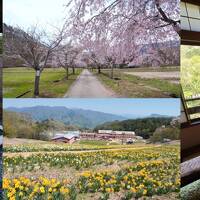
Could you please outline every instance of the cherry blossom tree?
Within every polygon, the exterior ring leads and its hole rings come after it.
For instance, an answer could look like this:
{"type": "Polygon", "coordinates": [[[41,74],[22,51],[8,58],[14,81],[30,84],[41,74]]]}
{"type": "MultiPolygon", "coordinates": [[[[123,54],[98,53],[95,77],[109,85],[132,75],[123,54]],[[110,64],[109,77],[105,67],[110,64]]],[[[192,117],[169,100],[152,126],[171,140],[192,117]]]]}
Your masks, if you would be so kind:
{"type": "Polygon", "coordinates": [[[38,97],[39,95],[39,86],[41,74],[44,69],[47,65],[50,58],[57,49],[63,39],[65,34],[64,32],[65,28],[64,25],[61,29],[57,29],[57,30],[51,38],[50,38],[46,32],[40,29],[36,26],[32,26],[32,27],[25,31],[18,27],[19,28],[11,28],[4,32],[4,36],[5,40],[4,44],[5,54],[15,55],[19,57],[24,62],[27,67],[32,67],[35,71],[34,96],[34,97],[38,97]]]}
{"type": "MultiPolygon", "coordinates": [[[[152,44],[157,42],[161,43],[170,40],[179,40],[180,25],[179,12],[179,0],[111,0],[72,0],[71,5],[73,5],[70,10],[70,24],[72,25],[71,32],[74,38],[78,39],[80,44],[84,46],[86,50],[91,52],[91,59],[99,66],[110,66],[111,60],[114,61],[115,65],[126,66],[134,60],[138,58],[136,47],[146,44],[152,44]]],[[[70,2],[67,6],[70,7],[70,2]]],[[[100,72],[100,67],[98,71],[100,72]]]]}
{"type": "Polygon", "coordinates": [[[75,74],[76,62],[76,60],[80,52],[78,48],[73,48],[69,53],[69,63],[71,67],[72,65],[72,68],[73,72],[71,73],[75,74]]]}
{"type": "Polygon", "coordinates": [[[107,54],[107,49],[108,47],[106,43],[107,40],[102,33],[97,33],[99,34],[93,33],[87,33],[84,38],[82,38],[80,42],[82,46],[83,49],[85,49],[85,53],[87,54],[87,58],[89,59],[90,63],[94,67],[98,69],[98,73],[101,73],[101,68],[104,63],[105,65],[105,57],[107,54]]]}
{"type": "Polygon", "coordinates": [[[64,47],[62,46],[57,52],[56,58],[57,58],[58,63],[59,67],[61,67],[65,69],[66,73],[66,78],[68,81],[69,75],[69,69],[70,65],[69,67],[68,54],[68,47],[67,49],[65,45],[64,47]]]}
{"type": "MultiPolygon", "coordinates": [[[[83,62],[98,69],[99,74],[103,67],[110,69],[110,78],[113,78],[113,70],[117,67],[126,67],[133,63],[140,63],[144,58],[142,49],[149,48],[146,60],[150,64],[156,61],[156,63],[167,63],[171,59],[170,52],[161,50],[153,44],[158,44],[170,41],[178,41],[180,32],[179,5],[179,0],[71,0],[66,2],[67,12],[66,20],[62,29],[57,29],[51,38],[45,31],[42,31],[35,26],[25,31],[20,28],[15,28],[5,33],[5,53],[18,56],[28,67],[32,67],[35,71],[34,97],[39,96],[39,86],[41,73],[48,64],[49,60],[56,56],[59,65],[66,70],[67,79],[69,75],[69,68],[72,67],[74,74],[76,66],[83,62]],[[168,54],[164,56],[165,51],[168,54]],[[69,41],[73,42],[69,45],[69,41]]],[[[178,50],[173,56],[177,60],[178,50]]]]}
{"type": "Polygon", "coordinates": [[[60,46],[58,51],[57,52],[57,58],[59,66],[63,67],[65,69],[66,73],[66,79],[68,79],[69,75],[69,68],[72,68],[72,73],[75,74],[76,60],[78,56],[79,53],[80,55],[81,50],[72,46],[70,41],[70,43],[60,46]]]}

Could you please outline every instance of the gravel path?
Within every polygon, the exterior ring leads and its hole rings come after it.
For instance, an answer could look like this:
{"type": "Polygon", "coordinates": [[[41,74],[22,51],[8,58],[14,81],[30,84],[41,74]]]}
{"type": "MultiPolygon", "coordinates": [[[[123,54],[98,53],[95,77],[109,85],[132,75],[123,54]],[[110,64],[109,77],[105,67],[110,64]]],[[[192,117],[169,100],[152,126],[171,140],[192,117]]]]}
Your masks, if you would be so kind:
{"type": "Polygon", "coordinates": [[[116,97],[116,94],[112,91],[106,88],[105,87],[90,71],[86,69],[85,68],[77,79],[72,85],[69,90],[64,96],[66,98],[70,97],[81,98],[101,98],[116,97]]]}

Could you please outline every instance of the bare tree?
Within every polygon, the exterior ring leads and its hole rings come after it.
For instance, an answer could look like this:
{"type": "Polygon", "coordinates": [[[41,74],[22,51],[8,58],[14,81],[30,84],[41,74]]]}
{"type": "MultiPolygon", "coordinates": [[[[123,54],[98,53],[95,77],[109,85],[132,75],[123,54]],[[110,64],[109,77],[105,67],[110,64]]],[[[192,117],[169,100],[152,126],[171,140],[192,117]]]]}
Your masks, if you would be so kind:
{"type": "Polygon", "coordinates": [[[38,97],[39,95],[39,87],[41,74],[45,67],[46,67],[49,60],[53,53],[60,44],[64,37],[64,25],[61,30],[57,29],[57,33],[51,38],[49,37],[45,31],[43,31],[39,30],[37,26],[33,26],[26,31],[25,31],[20,28],[15,28],[9,29],[9,31],[4,33],[5,40],[5,44],[4,42],[5,48],[5,53],[7,53],[11,55],[16,55],[21,59],[22,59],[26,66],[33,68],[35,71],[34,96],[34,97],[38,97]]]}

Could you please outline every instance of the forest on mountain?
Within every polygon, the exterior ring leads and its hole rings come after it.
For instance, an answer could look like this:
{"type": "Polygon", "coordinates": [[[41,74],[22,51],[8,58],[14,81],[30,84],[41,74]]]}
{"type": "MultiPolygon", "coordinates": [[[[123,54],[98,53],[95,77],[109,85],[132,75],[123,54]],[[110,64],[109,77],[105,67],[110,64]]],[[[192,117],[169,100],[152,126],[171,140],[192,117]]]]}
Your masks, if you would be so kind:
{"type": "MultiPolygon", "coordinates": [[[[72,123],[65,123],[61,120],[48,118],[41,120],[36,120],[32,117],[26,113],[22,113],[4,110],[4,136],[12,138],[26,138],[33,139],[48,140],[54,136],[55,132],[62,131],[85,130],[92,131],[96,132],[101,129],[107,129],[116,130],[135,131],[137,136],[141,136],[145,139],[152,137],[152,141],[158,140],[163,131],[158,129],[163,126],[167,127],[169,129],[164,130],[166,137],[172,132],[176,134],[178,129],[178,124],[174,125],[171,125],[172,117],[151,117],[147,118],[135,119],[124,120],[121,117],[121,120],[109,121],[105,123],[100,123],[94,128],[89,128],[79,126],[72,123]]],[[[169,136],[172,138],[177,138],[180,136],[169,136]]]]}
{"type": "Polygon", "coordinates": [[[78,130],[79,128],[75,126],[71,125],[67,125],[60,121],[53,120],[49,119],[42,121],[35,121],[30,117],[26,114],[24,114],[8,111],[4,111],[4,136],[12,138],[26,138],[31,139],[48,140],[53,136],[53,132],[57,131],[70,130],[78,130]]]}
{"type": "Polygon", "coordinates": [[[172,118],[170,117],[161,117],[157,118],[152,117],[152,118],[133,119],[132,119],[121,121],[117,121],[105,123],[96,127],[94,130],[96,131],[100,129],[102,130],[106,129],[107,130],[118,130],[135,131],[136,135],[139,136],[144,137],[142,138],[147,139],[153,136],[153,135],[157,128],[159,128],[162,126],[169,127],[171,126],[170,123],[172,120],[172,118]]]}
{"type": "Polygon", "coordinates": [[[157,142],[163,142],[167,139],[174,140],[180,140],[180,130],[179,126],[174,126],[170,125],[166,127],[161,127],[156,129],[152,136],[150,137],[150,141],[154,143],[157,142]]]}

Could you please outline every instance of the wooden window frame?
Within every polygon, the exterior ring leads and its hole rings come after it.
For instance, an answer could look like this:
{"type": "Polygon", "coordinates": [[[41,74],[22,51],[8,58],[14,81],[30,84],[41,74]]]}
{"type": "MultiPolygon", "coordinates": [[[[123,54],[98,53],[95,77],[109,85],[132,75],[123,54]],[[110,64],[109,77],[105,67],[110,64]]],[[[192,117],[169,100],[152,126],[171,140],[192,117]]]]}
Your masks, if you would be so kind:
{"type": "MultiPolygon", "coordinates": [[[[200,32],[191,31],[187,30],[181,30],[181,44],[184,45],[200,46],[200,32]]],[[[198,0],[180,0],[185,3],[189,3],[195,5],[200,6],[200,1],[198,0]]]]}

